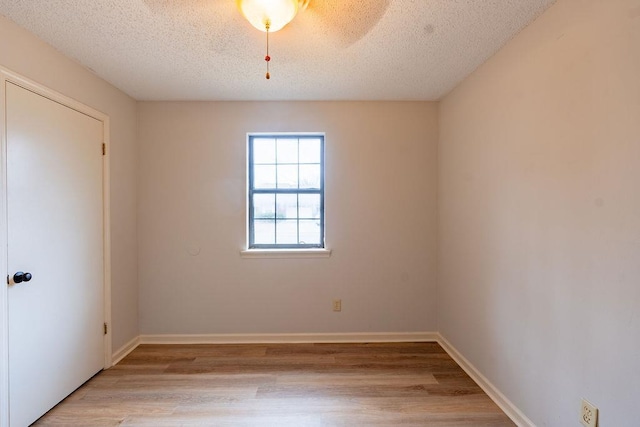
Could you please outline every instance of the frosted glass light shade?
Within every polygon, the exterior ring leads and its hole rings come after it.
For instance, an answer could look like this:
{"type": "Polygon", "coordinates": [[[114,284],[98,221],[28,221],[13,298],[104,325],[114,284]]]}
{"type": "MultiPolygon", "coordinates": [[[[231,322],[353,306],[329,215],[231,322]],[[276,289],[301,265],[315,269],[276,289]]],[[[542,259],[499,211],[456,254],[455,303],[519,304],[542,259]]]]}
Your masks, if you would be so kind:
{"type": "Polygon", "coordinates": [[[299,7],[299,0],[236,0],[238,7],[247,20],[256,28],[266,33],[268,24],[270,33],[280,30],[290,22],[297,14],[299,7]]]}

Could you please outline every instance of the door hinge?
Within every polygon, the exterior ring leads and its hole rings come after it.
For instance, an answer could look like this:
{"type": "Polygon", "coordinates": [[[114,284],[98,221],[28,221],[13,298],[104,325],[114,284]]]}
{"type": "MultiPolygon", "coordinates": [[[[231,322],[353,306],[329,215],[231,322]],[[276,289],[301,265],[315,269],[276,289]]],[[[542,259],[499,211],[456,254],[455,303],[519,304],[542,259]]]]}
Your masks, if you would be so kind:
{"type": "Polygon", "coordinates": [[[108,326],[106,322],[105,322],[103,326],[104,327],[103,331],[104,329],[104,335],[107,335],[108,331],[108,326]]]}
{"type": "Polygon", "coordinates": [[[102,155],[104,156],[106,153],[106,144],[104,143],[102,143],[102,155]]]}

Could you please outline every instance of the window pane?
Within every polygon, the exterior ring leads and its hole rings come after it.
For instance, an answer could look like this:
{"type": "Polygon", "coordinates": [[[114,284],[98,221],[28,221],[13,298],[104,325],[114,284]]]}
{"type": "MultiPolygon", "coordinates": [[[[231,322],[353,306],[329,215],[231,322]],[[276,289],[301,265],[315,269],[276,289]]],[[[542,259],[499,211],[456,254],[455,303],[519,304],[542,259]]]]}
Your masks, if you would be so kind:
{"type": "Polygon", "coordinates": [[[277,178],[278,184],[278,188],[298,188],[298,165],[278,165],[277,168],[278,175],[277,178]]]}
{"type": "Polygon", "coordinates": [[[254,223],[254,244],[275,244],[275,221],[271,220],[255,220],[254,223]]]}
{"type": "Polygon", "coordinates": [[[249,224],[252,247],[288,247],[307,246],[322,247],[325,242],[321,225],[324,220],[322,187],[323,183],[323,159],[324,137],[320,135],[264,135],[249,136],[249,169],[250,185],[249,192],[252,224],[249,224]]]}
{"type": "Polygon", "coordinates": [[[271,138],[270,139],[264,138],[254,138],[253,141],[253,160],[254,164],[275,164],[276,152],[276,146],[275,139],[271,138]]]}
{"type": "Polygon", "coordinates": [[[277,164],[288,163],[298,163],[298,140],[291,138],[284,139],[277,139],[277,164]]]}
{"type": "Polygon", "coordinates": [[[256,165],[254,168],[254,188],[275,188],[276,182],[276,166],[272,166],[256,165]]]}
{"type": "Polygon", "coordinates": [[[261,218],[268,218],[275,219],[275,194],[254,194],[253,198],[254,218],[258,219],[261,218]]]}
{"type": "Polygon", "coordinates": [[[301,139],[299,145],[299,163],[321,163],[321,139],[301,139]]]}
{"type": "Polygon", "coordinates": [[[299,217],[307,219],[320,219],[320,211],[321,199],[319,194],[299,194],[299,217]]]}
{"type": "Polygon", "coordinates": [[[321,238],[321,229],[319,220],[299,220],[300,234],[300,244],[320,244],[322,239],[321,238]]]}
{"type": "Polygon", "coordinates": [[[321,176],[320,175],[320,165],[300,165],[299,168],[300,174],[299,178],[300,182],[300,188],[315,188],[319,189],[320,187],[321,176]]]}
{"type": "Polygon", "coordinates": [[[298,244],[297,227],[297,220],[278,220],[276,226],[277,233],[276,244],[298,244]]]}
{"type": "Polygon", "coordinates": [[[298,214],[297,201],[297,194],[277,194],[277,206],[276,210],[278,219],[296,219],[298,214]]]}

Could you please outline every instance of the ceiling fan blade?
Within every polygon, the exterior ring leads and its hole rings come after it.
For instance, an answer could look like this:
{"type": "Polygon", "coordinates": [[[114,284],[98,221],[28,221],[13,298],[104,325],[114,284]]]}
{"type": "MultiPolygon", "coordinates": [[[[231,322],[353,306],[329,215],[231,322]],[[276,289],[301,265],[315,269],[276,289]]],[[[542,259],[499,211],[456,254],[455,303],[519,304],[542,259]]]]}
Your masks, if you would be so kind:
{"type": "Polygon", "coordinates": [[[176,18],[181,18],[188,17],[191,22],[195,19],[199,21],[207,22],[210,26],[212,22],[217,22],[225,25],[229,19],[235,17],[237,10],[234,2],[230,0],[143,0],[151,12],[155,14],[176,18]]]}
{"type": "Polygon", "coordinates": [[[233,53],[233,40],[241,39],[249,34],[243,28],[244,19],[238,10],[235,1],[229,0],[142,0],[149,10],[153,14],[169,23],[171,31],[179,32],[181,37],[187,37],[192,48],[196,45],[204,49],[208,49],[216,53],[233,53]]]}
{"type": "Polygon", "coordinates": [[[205,0],[142,0],[153,12],[160,13],[170,13],[181,10],[201,10],[213,7],[221,7],[233,2],[224,1],[218,0],[219,1],[205,0]]]}
{"type": "Polygon", "coordinates": [[[369,0],[365,1],[357,0],[310,0],[305,12],[303,13],[315,16],[322,27],[321,30],[344,46],[348,46],[356,42],[366,35],[372,29],[373,29],[384,15],[390,3],[390,0],[369,0]]]}

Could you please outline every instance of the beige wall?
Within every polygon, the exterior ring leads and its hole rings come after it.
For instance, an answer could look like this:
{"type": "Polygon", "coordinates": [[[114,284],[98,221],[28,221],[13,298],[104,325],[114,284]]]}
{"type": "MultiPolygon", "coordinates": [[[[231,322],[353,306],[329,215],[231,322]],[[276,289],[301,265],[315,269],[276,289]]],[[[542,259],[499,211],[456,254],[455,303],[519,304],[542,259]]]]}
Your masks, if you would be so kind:
{"type": "Polygon", "coordinates": [[[195,333],[275,333],[435,331],[436,157],[437,121],[435,103],[280,102],[139,103],[140,181],[139,201],[140,263],[140,326],[142,334],[195,333]],[[242,259],[239,252],[245,245],[246,133],[268,131],[326,131],[326,241],[333,254],[329,259],[242,259]],[[332,313],[332,298],[342,298],[343,312],[332,313]],[[195,248],[201,249],[196,257],[187,252],[195,248]]]}
{"type": "Polygon", "coordinates": [[[439,253],[438,312],[439,330],[538,426],[577,426],[580,399],[585,396],[601,409],[601,427],[637,426],[640,386],[640,0],[560,0],[449,95],[440,105],[439,180],[439,253]]]}
{"type": "Polygon", "coordinates": [[[112,341],[114,351],[138,334],[137,246],[136,219],[137,146],[136,141],[136,102],[126,95],[54,49],[30,33],[0,15],[0,65],[109,115],[111,122],[111,167],[112,285],[112,341]]]}

